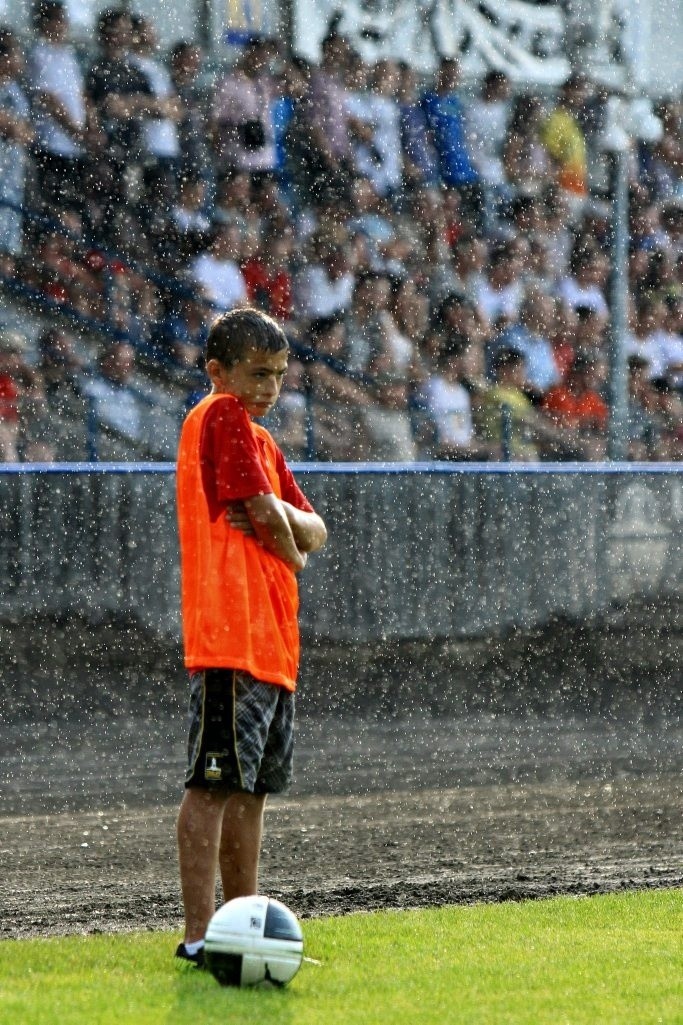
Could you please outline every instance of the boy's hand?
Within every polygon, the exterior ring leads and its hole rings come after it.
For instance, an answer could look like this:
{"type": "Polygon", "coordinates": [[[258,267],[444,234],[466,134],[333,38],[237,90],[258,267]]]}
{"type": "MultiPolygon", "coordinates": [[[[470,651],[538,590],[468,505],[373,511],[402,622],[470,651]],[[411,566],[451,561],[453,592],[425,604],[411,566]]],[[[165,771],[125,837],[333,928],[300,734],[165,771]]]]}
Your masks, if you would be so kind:
{"type": "Polygon", "coordinates": [[[247,536],[256,537],[254,529],[243,502],[233,502],[228,505],[226,509],[225,516],[231,526],[247,536]]]}

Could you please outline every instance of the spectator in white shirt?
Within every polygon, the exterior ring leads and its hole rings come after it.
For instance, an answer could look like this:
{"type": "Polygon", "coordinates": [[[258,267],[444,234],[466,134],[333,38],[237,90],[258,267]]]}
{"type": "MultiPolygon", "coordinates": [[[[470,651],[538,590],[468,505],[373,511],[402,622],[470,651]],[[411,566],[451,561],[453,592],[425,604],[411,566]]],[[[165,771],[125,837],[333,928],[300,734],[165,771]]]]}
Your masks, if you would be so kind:
{"type": "Polygon", "coordinates": [[[137,14],[131,17],[132,32],[130,61],[142,74],[149,84],[150,94],[148,114],[142,122],[140,140],[145,169],[145,179],[149,203],[153,205],[174,199],[181,154],[178,124],[182,116],[182,108],[169,68],[156,56],[157,42],[153,27],[147,19],[137,14]]]}
{"type": "Polygon", "coordinates": [[[79,206],[82,200],[84,167],[86,154],[85,142],[88,119],[84,77],[73,46],[67,40],[69,28],[66,5],[61,0],[38,0],[33,10],[33,21],[37,38],[28,55],[27,76],[33,109],[36,132],[37,166],[40,190],[44,199],[56,205],[68,203],[79,206]]]}
{"type": "Polygon", "coordinates": [[[112,428],[118,433],[134,440],[140,440],[142,428],[141,406],[133,386],[135,363],[135,351],[130,344],[122,342],[113,342],[105,351],[99,361],[99,376],[85,382],[83,386],[83,393],[93,401],[95,414],[98,420],[112,428]]]}
{"type": "Polygon", "coordinates": [[[570,274],[561,280],[558,287],[558,293],[566,305],[574,309],[583,306],[589,306],[607,320],[609,310],[603,288],[608,269],[606,261],[599,249],[587,239],[579,238],[573,248],[570,261],[570,274]]]}
{"type": "Polygon", "coordinates": [[[480,95],[469,103],[466,108],[466,120],[470,149],[474,164],[485,183],[493,187],[505,186],[507,181],[502,157],[510,114],[510,82],[505,74],[495,70],[489,72],[484,78],[480,95]]]}
{"type": "Polygon", "coordinates": [[[478,285],[476,291],[476,303],[481,313],[488,321],[491,326],[504,327],[517,319],[524,294],[524,285],[521,277],[522,269],[516,247],[511,243],[504,243],[493,250],[490,256],[488,273],[478,285]]]}
{"type": "Polygon", "coordinates": [[[432,457],[439,459],[468,459],[473,457],[477,450],[475,438],[471,395],[466,370],[467,352],[470,342],[465,336],[452,335],[439,354],[436,368],[427,381],[425,391],[427,412],[433,428],[432,457]]]}
{"type": "Polygon", "coordinates": [[[197,256],[190,265],[190,276],[202,288],[205,299],[213,306],[216,311],[223,312],[247,304],[247,290],[245,281],[240,268],[241,250],[241,240],[238,226],[233,224],[224,224],[217,227],[211,244],[207,250],[197,256]]]}
{"type": "Polygon", "coordinates": [[[309,320],[334,316],[344,312],[350,307],[354,290],[355,276],[347,250],[343,246],[329,245],[318,238],[314,243],[313,262],[296,278],[295,291],[295,302],[301,316],[309,320]]]}
{"type": "Polygon", "coordinates": [[[380,196],[390,196],[397,192],[402,183],[403,169],[401,137],[401,117],[400,108],[396,97],[399,85],[399,73],[397,64],[393,61],[385,59],[378,62],[371,75],[371,84],[373,135],[373,144],[379,160],[373,171],[375,188],[380,196]]]}
{"type": "Polygon", "coordinates": [[[668,314],[666,305],[662,299],[645,295],[640,298],[637,304],[634,328],[626,340],[626,355],[636,355],[647,361],[648,366],[647,375],[649,379],[666,378],[683,372],[683,338],[670,330],[672,322],[668,314]]]}

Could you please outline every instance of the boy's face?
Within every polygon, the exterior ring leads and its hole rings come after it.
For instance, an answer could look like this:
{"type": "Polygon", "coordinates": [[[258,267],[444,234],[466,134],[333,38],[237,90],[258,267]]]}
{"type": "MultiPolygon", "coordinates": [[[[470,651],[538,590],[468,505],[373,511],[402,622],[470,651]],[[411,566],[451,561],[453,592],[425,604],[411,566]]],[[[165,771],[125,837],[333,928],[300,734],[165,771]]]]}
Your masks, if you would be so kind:
{"type": "Polygon", "coordinates": [[[263,417],[273,408],[279,395],[287,368],[289,351],[285,349],[277,352],[265,352],[250,348],[245,353],[240,362],[230,367],[224,366],[219,360],[213,359],[207,363],[207,370],[213,386],[213,392],[231,394],[240,399],[251,416],[263,417]]]}

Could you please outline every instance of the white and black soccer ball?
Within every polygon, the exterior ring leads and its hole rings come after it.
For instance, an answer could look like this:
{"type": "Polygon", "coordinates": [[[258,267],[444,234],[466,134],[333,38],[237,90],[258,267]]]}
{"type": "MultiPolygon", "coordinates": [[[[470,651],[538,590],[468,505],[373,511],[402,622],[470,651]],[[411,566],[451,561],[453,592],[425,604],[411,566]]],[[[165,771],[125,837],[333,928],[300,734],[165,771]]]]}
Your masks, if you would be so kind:
{"type": "Polygon", "coordinates": [[[303,959],[303,934],[299,923],[293,912],[278,900],[261,895],[235,898],[224,905],[212,916],[205,937],[205,964],[220,984],[245,987],[267,982],[280,986],[286,985],[294,976],[300,967],[303,959]]]}

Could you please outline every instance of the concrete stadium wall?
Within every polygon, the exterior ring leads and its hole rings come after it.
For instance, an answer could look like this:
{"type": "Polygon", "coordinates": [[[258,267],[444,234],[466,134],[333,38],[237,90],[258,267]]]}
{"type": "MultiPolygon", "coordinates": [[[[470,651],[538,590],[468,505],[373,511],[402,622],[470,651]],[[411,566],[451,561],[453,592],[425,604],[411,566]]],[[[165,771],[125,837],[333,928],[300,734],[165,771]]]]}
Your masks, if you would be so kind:
{"type": "MultiPolygon", "coordinates": [[[[559,616],[586,621],[631,598],[680,599],[683,583],[683,473],[649,465],[624,470],[556,466],[515,469],[501,465],[482,468],[426,465],[423,471],[370,465],[336,472],[327,465],[302,465],[300,475],[306,491],[329,525],[330,541],[301,579],[301,621],[303,633],[331,642],[380,643],[395,640],[430,640],[488,636],[513,629],[534,629],[559,616]]],[[[179,633],[179,574],[172,467],[123,464],[111,473],[102,465],[91,473],[74,463],[68,472],[29,472],[22,467],[0,471],[0,617],[15,621],[27,616],[79,616],[94,624],[111,617],[138,624],[152,636],[177,640],[179,633]]]]}
{"type": "MultiPolygon", "coordinates": [[[[567,707],[631,715],[680,713],[683,648],[682,570],[683,474],[675,468],[539,467],[528,473],[507,467],[430,469],[426,472],[337,472],[323,465],[299,468],[298,478],[330,525],[330,543],[302,577],[302,631],[301,706],[303,710],[453,713],[460,711],[567,707]]],[[[183,713],[186,685],[179,634],[178,569],[172,468],[140,473],[128,472],[29,473],[24,467],[0,468],[0,643],[4,656],[0,672],[0,714],[8,719],[140,711],[157,706],[183,713]]]]}

